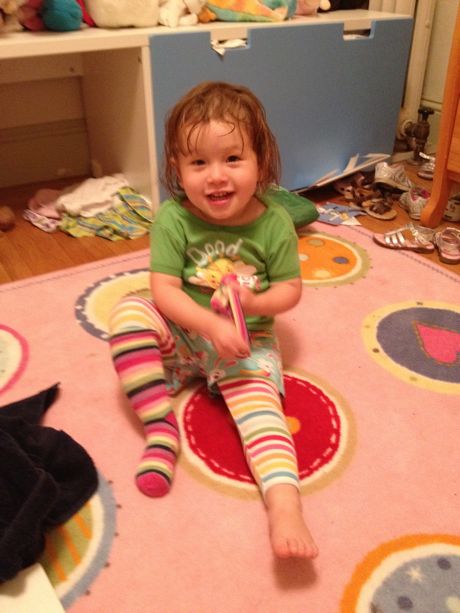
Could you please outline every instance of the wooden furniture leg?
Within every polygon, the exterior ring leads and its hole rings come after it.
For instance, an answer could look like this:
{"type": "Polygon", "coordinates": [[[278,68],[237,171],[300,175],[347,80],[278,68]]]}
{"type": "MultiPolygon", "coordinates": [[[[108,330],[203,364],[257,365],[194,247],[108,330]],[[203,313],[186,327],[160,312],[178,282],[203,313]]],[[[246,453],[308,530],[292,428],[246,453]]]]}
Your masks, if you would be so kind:
{"type": "Polygon", "coordinates": [[[440,134],[438,145],[431,197],[421,214],[421,224],[428,227],[434,228],[438,226],[445,210],[453,183],[460,183],[460,7],[459,5],[453,37],[446,77],[440,125],[440,134]]]}

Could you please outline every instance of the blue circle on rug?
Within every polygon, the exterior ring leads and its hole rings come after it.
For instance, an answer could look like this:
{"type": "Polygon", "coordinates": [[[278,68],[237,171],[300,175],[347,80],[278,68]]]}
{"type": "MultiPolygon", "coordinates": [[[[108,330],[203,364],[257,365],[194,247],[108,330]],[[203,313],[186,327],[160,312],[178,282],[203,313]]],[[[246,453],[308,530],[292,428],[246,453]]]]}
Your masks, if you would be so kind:
{"type": "Polygon", "coordinates": [[[139,269],[111,275],[97,281],[88,287],[75,303],[75,315],[82,328],[91,335],[104,340],[108,339],[108,322],[111,310],[124,297],[130,294],[134,294],[150,296],[149,283],[149,273],[147,269],[139,269]]]}
{"type": "Polygon", "coordinates": [[[460,382],[460,361],[458,357],[460,350],[460,314],[449,310],[420,307],[397,311],[390,314],[380,321],[377,328],[377,339],[380,345],[387,355],[397,363],[411,370],[424,376],[443,381],[455,383],[460,382]]]}
{"type": "Polygon", "coordinates": [[[457,535],[443,534],[409,534],[381,544],[366,555],[356,567],[344,591],[340,609],[341,613],[348,613],[352,611],[357,613],[373,611],[377,612],[396,613],[405,611],[435,613],[457,613],[460,609],[460,539],[457,535]]]}
{"type": "Polygon", "coordinates": [[[425,557],[416,556],[402,564],[393,571],[376,591],[372,600],[373,610],[380,611],[458,611],[460,604],[460,556],[450,553],[442,552],[425,557]]]}
{"type": "Polygon", "coordinates": [[[362,329],[364,342],[371,356],[383,367],[393,374],[407,382],[424,388],[449,394],[460,394],[460,307],[453,304],[430,301],[420,302],[410,301],[403,303],[387,305],[366,316],[362,329]]]}
{"type": "Polygon", "coordinates": [[[109,483],[98,473],[99,486],[96,492],[79,511],[66,522],[47,533],[45,549],[41,557],[40,561],[64,608],[68,608],[81,596],[88,593],[91,585],[104,567],[108,565],[108,560],[114,536],[116,535],[116,510],[117,506],[109,483]]]}

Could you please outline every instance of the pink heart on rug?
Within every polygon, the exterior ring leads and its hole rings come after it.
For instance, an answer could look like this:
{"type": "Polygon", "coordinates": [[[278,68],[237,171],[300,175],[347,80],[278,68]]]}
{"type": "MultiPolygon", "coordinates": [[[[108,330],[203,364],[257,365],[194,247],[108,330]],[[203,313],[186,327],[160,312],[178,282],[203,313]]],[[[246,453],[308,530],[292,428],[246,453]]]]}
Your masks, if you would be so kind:
{"type": "Polygon", "coordinates": [[[415,325],[417,333],[422,343],[423,348],[427,355],[433,359],[441,363],[452,364],[457,361],[457,356],[460,352],[460,334],[457,332],[433,326],[430,326],[416,322],[415,325]]]}

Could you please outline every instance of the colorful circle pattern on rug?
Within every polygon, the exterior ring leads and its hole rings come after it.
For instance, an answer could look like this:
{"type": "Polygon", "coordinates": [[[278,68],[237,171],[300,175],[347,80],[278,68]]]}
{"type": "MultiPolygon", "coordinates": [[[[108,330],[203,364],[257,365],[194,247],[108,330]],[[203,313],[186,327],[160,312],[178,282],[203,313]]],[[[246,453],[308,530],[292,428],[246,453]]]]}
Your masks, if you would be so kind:
{"type": "Polygon", "coordinates": [[[45,550],[40,561],[64,608],[68,608],[77,598],[88,592],[90,586],[107,562],[113,539],[115,533],[116,505],[109,485],[99,473],[99,486],[97,491],[87,503],[71,518],[65,523],[49,532],[46,536],[45,550]]]}
{"type": "Polygon", "coordinates": [[[341,605],[341,613],[397,612],[401,611],[458,613],[460,609],[460,537],[452,535],[415,534],[402,537],[383,544],[369,553],[366,557],[356,568],[351,579],[344,592],[341,605]]]}
{"type": "Polygon", "coordinates": [[[304,284],[317,287],[334,286],[351,283],[366,275],[370,265],[369,257],[364,249],[353,243],[344,239],[321,233],[300,235],[298,242],[299,256],[302,280],[304,284]]]}
{"type": "Polygon", "coordinates": [[[108,336],[108,318],[113,307],[125,296],[131,293],[149,293],[149,274],[147,270],[141,269],[126,272],[118,273],[102,279],[90,286],[86,290],[78,299],[75,306],[76,317],[83,329],[92,335],[105,340],[108,336]]]}
{"type": "Polygon", "coordinates": [[[0,324],[0,393],[4,392],[12,386],[21,376],[27,364],[29,352],[28,347],[28,343],[24,337],[10,327],[0,324]]]}
{"type": "MultiPolygon", "coordinates": [[[[302,493],[306,493],[325,486],[340,474],[348,463],[354,447],[355,435],[354,425],[351,413],[343,399],[312,377],[297,371],[289,371],[284,375],[286,394],[284,409],[297,451],[302,493]]],[[[230,494],[259,496],[258,491],[246,462],[236,427],[221,397],[209,395],[203,383],[183,392],[176,404],[182,438],[182,450],[181,459],[199,479],[230,494]]]]}
{"type": "Polygon", "coordinates": [[[428,389],[449,394],[460,394],[460,307],[452,304],[427,301],[425,302],[410,302],[388,305],[370,314],[365,320],[363,326],[363,338],[367,349],[373,358],[383,367],[399,378],[411,384],[428,389]]]}

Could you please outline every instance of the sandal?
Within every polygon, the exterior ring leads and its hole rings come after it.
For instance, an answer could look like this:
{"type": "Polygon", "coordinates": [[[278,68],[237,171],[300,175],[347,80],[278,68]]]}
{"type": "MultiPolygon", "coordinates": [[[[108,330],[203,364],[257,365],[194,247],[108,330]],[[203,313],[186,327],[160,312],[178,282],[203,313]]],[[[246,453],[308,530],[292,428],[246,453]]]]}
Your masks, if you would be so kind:
{"type": "Polygon", "coordinates": [[[432,253],[434,249],[433,239],[435,234],[434,230],[421,226],[416,226],[410,223],[398,229],[384,234],[373,234],[374,241],[381,246],[392,249],[414,251],[420,253],[432,253]]]}
{"type": "Polygon", "coordinates": [[[388,199],[382,198],[372,198],[371,200],[365,201],[362,205],[366,213],[370,216],[377,219],[384,220],[390,220],[394,219],[397,215],[396,211],[392,207],[392,203],[388,199]]]}
{"type": "Polygon", "coordinates": [[[434,237],[434,242],[438,250],[440,259],[443,263],[452,264],[460,263],[460,230],[452,227],[446,227],[446,228],[436,233],[434,237]]]}
{"type": "Polygon", "coordinates": [[[348,177],[336,180],[332,185],[335,190],[340,194],[346,196],[354,187],[358,187],[362,185],[365,179],[365,177],[362,173],[358,172],[348,177]]]}

